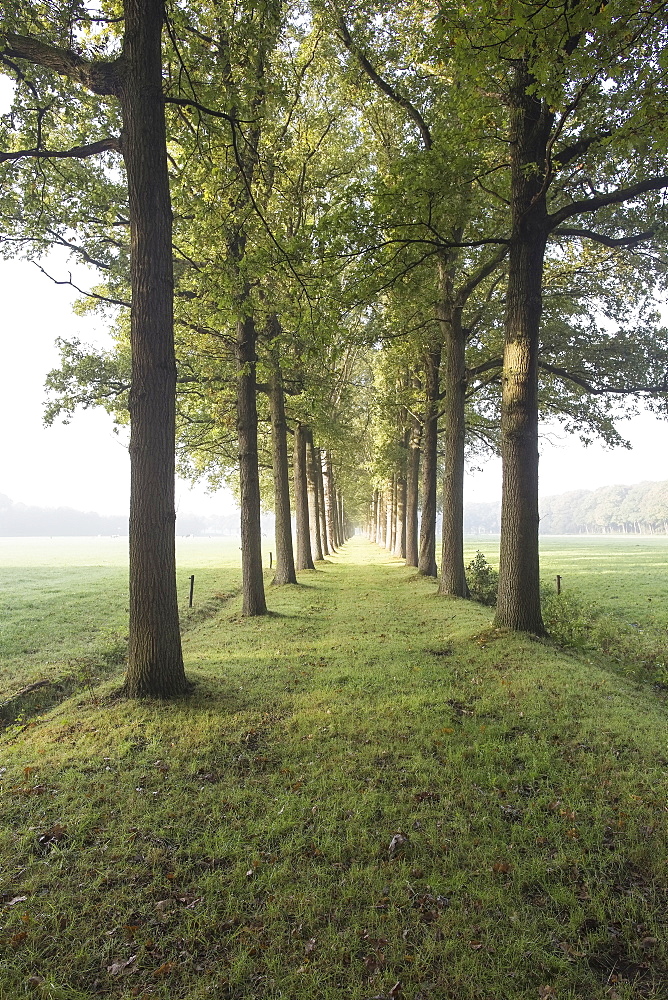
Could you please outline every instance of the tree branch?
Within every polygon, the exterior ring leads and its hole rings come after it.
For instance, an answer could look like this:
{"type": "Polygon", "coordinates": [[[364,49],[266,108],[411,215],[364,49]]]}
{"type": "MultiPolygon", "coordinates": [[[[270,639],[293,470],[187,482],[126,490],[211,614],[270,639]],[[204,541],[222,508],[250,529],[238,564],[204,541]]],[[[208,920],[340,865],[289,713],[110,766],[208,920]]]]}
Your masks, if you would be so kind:
{"type": "Polygon", "coordinates": [[[338,22],[341,40],[346,48],[353,54],[366,74],[378,88],[395,103],[404,110],[418,128],[424,145],[427,150],[431,149],[433,142],[430,130],[420,112],[411,102],[397,91],[384,79],[380,75],[367,57],[354,42],[342,14],[338,22]]]}
{"type": "Polygon", "coordinates": [[[621,247],[632,248],[652,237],[656,233],[654,229],[628,237],[614,238],[586,229],[560,227],[552,231],[555,235],[579,237],[588,239],[608,247],[614,248],[621,247]]]}
{"type": "Polygon", "coordinates": [[[468,379],[474,378],[489,371],[502,368],[503,366],[503,358],[493,358],[475,367],[467,369],[466,375],[468,379]]]}
{"type": "Polygon", "coordinates": [[[122,56],[112,62],[98,61],[87,61],[72,51],[48,45],[34,38],[9,32],[4,35],[7,45],[3,54],[11,58],[21,59],[54,71],[81,84],[89,90],[99,95],[121,97],[124,73],[124,60],[122,56]]]}
{"type": "Polygon", "coordinates": [[[90,291],[83,290],[72,281],[71,274],[69,279],[60,281],[55,278],[50,274],[39,264],[35,261],[31,261],[40,271],[56,285],[69,285],[82,295],[104,302],[108,304],[131,308],[131,302],[112,298],[90,291]]]}
{"type": "Polygon", "coordinates": [[[120,139],[112,137],[89,144],[75,147],[68,150],[48,150],[37,148],[12,152],[0,152],[0,162],[14,161],[24,158],[54,159],[67,158],[84,158],[108,151],[121,152],[120,139]]]}
{"type": "Polygon", "coordinates": [[[565,220],[575,215],[594,212],[603,207],[618,204],[622,204],[642,194],[668,187],[668,175],[663,175],[651,178],[626,188],[620,188],[607,194],[602,194],[575,202],[565,206],[548,216],[548,228],[551,232],[565,220]]]}
{"type": "Polygon", "coordinates": [[[509,246],[502,246],[500,250],[481,265],[457,291],[456,297],[458,304],[462,305],[466,302],[477,286],[497,268],[503,262],[509,251],[509,246]]]}
{"type": "Polygon", "coordinates": [[[557,153],[553,155],[552,161],[557,163],[563,167],[577,157],[587,152],[591,145],[610,137],[614,134],[611,130],[607,130],[600,133],[587,137],[581,138],[569,146],[563,148],[557,153]]]}
{"type": "Polygon", "coordinates": [[[254,124],[252,120],[244,121],[235,118],[224,112],[209,108],[201,104],[193,99],[167,96],[164,99],[166,104],[172,104],[178,106],[193,108],[201,113],[214,117],[223,119],[233,124],[254,124]]]}
{"type": "Polygon", "coordinates": [[[649,385],[606,386],[600,387],[594,386],[591,382],[584,378],[555,365],[539,361],[538,364],[539,368],[577,385],[593,395],[617,394],[632,395],[644,393],[653,395],[668,392],[668,381],[661,384],[649,385]]]}

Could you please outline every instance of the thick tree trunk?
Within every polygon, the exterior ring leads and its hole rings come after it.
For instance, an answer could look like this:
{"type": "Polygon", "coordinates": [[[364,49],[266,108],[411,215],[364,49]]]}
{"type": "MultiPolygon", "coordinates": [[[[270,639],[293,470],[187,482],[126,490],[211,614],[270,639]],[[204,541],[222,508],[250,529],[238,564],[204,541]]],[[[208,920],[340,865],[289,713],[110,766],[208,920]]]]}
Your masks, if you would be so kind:
{"type": "Polygon", "coordinates": [[[309,520],[312,558],[316,561],[322,561],[323,555],[321,540],[318,506],[318,484],[315,466],[315,453],[312,429],[308,426],[305,430],[306,442],[306,469],[309,513],[309,520]]]}
{"type": "Polygon", "coordinates": [[[237,322],[236,356],[238,373],[237,378],[237,426],[239,449],[241,543],[242,557],[242,589],[243,593],[242,614],[246,616],[264,615],[267,611],[262,568],[261,545],[261,511],[258,461],[256,379],[256,329],[252,316],[237,322]]]}
{"type": "Polygon", "coordinates": [[[296,570],[300,571],[314,568],[311,550],[309,520],[309,508],[307,484],[306,457],[306,427],[298,422],[295,427],[293,451],[294,487],[296,524],[296,570]]]}
{"type": "Polygon", "coordinates": [[[384,489],[380,492],[379,513],[378,545],[385,547],[386,543],[387,527],[387,499],[386,490],[384,489]]]}
{"type": "Polygon", "coordinates": [[[392,480],[389,480],[388,499],[388,520],[387,545],[388,551],[393,552],[396,534],[396,478],[393,474],[392,480]]]}
{"type": "MultiPolygon", "coordinates": [[[[446,349],[444,413],[445,468],[444,473],[443,496],[442,561],[439,589],[439,594],[468,597],[468,590],[465,574],[463,548],[463,505],[465,454],[465,397],[466,389],[465,336],[462,326],[461,309],[450,305],[443,325],[446,337],[446,349]]],[[[443,264],[440,277],[444,285],[448,282],[443,264]]]]}
{"type": "Polygon", "coordinates": [[[417,418],[413,418],[410,435],[407,462],[406,493],[406,565],[417,567],[419,555],[418,538],[419,480],[421,424],[417,418]]]}
{"type": "Polygon", "coordinates": [[[373,498],[371,502],[370,515],[370,530],[369,535],[370,541],[377,542],[378,505],[378,489],[373,489],[373,498]]]}
{"type": "Polygon", "coordinates": [[[422,512],[418,566],[419,574],[437,577],[436,550],[437,480],[437,441],[441,347],[439,346],[428,352],[425,361],[425,411],[422,444],[422,512]]]}
{"type": "Polygon", "coordinates": [[[322,456],[320,448],[316,448],[314,454],[315,468],[318,484],[318,512],[323,556],[329,555],[329,548],[327,536],[327,527],[325,503],[323,474],[322,467],[322,456]]]}
{"type": "Polygon", "coordinates": [[[275,529],[276,567],[272,585],[278,585],[297,583],[294,563],[291,518],[287,437],[287,426],[282,376],[278,358],[271,352],[272,370],[269,382],[269,398],[272,435],[272,460],[275,495],[275,529]]]}
{"type": "Polygon", "coordinates": [[[544,182],[546,152],[553,116],[539,101],[528,93],[533,81],[523,62],[514,66],[511,131],[512,233],[509,260],[501,419],[501,445],[503,464],[503,485],[501,527],[500,572],[496,624],[502,627],[539,634],[544,632],[540,603],[538,526],[538,421],[537,382],[543,263],[548,230],[544,182]]]}
{"type": "Polygon", "coordinates": [[[340,500],[335,477],[333,477],[333,504],[334,522],[335,540],[337,548],[343,544],[343,540],[340,517],[340,500]]]}
{"type": "Polygon", "coordinates": [[[406,526],[407,522],[406,511],[406,495],[407,485],[405,476],[398,475],[396,485],[396,531],[395,544],[393,550],[394,555],[406,559],[406,526]]]}
{"type": "Polygon", "coordinates": [[[121,100],[123,123],[123,150],[128,180],[131,247],[132,312],[131,317],[132,381],[130,397],[131,443],[129,657],[124,689],[129,696],[171,697],[183,694],[190,688],[183,667],[176,587],[174,475],[175,471],[175,404],[176,372],[173,331],[172,222],[167,162],[162,77],[161,33],[164,15],[163,0],[125,0],[125,70],[121,100]]]}
{"type": "Polygon", "coordinates": [[[328,546],[331,553],[336,552],[336,526],[335,497],[331,459],[328,451],[324,449],[323,456],[323,478],[325,507],[326,529],[326,534],[328,546]]]}

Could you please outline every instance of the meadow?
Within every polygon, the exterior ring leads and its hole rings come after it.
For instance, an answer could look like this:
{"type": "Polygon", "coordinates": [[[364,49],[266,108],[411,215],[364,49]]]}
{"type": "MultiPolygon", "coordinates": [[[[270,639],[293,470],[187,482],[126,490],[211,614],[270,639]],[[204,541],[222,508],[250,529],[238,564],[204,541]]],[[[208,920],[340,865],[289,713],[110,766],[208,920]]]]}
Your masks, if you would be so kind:
{"type": "MultiPolygon", "coordinates": [[[[129,702],[119,697],[120,660],[39,714],[28,714],[0,735],[0,998],[191,1000],[372,1000],[666,1000],[668,996],[668,851],[666,704],[662,689],[638,682],[595,651],[583,654],[492,628],[492,610],[470,602],[436,598],[435,587],[377,547],[357,537],[295,585],[268,591],[272,614],[259,620],[240,617],[237,553],[216,540],[183,539],[179,572],[185,604],[190,572],[201,582],[193,614],[185,614],[184,655],[195,693],[179,703],[129,702]]],[[[55,546],[48,557],[33,548],[30,567],[7,545],[5,563],[33,585],[31,616],[70,608],[68,595],[79,593],[80,620],[103,626],[117,595],[122,635],[123,590],[121,541],[102,550],[82,540],[77,563],[64,572],[55,546]],[[39,601],[50,570],[62,596],[39,601]]],[[[554,556],[567,581],[585,563],[559,539],[554,556]]],[[[57,632],[61,657],[86,647],[71,621],[57,632]]],[[[620,549],[619,566],[630,566],[629,549],[620,549]]]]}
{"type": "MultiPolygon", "coordinates": [[[[547,584],[554,586],[557,574],[561,576],[562,590],[585,600],[595,601],[603,608],[631,622],[636,621],[665,628],[668,624],[668,536],[609,535],[605,536],[571,535],[567,536],[540,536],[541,576],[547,584]]],[[[467,562],[479,550],[484,552],[490,563],[498,567],[499,536],[482,536],[466,538],[465,553],[467,562]]]]}

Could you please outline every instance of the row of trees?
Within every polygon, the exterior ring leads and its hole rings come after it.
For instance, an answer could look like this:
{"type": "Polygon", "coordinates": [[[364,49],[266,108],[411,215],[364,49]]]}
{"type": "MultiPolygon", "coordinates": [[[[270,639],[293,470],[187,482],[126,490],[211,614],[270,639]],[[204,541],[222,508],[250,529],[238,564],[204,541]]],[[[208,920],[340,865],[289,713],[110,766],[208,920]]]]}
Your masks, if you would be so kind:
{"type": "Polygon", "coordinates": [[[666,24],[661,10],[647,0],[594,3],[434,4],[312,3],[138,2],[14,3],[0,19],[1,68],[16,81],[15,105],[2,124],[0,215],[5,247],[34,255],[58,243],[101,272],[91,301],[115,311],[115,348],[99,356],[74,341],[63,345],[63,366],[51,376],[52,418],[79,405],[102,404],[131,425],[131,637],[127,692],[171,695],[188,689],[180,652],[174,581],[174,441],[185,473],[236,482],[240,499],[245,614],[266,611],[260,551],[260,498],[276,512],[279,583],[345,536],[346,522],[367,523],[423,574],[436,576],[436,494],[439,475],[443,483],[443,532],[439,592],[466,597],[462,541],[464,452],[498,447],[504,470],[498,624],[542,633],[538,573],[538,426],[541,412],[579,433],[616,442],[615,409],[628,394],[665,404],[668,338],[650,304],[663,282],[666,24]],[[298,521],[295,559],[289,527],[291,503],[298,521]]]}
{"type": "MultiPolygon", "coordinates": [[[[540,531],[545,534],[668,534],[668,482],[643,482],[632,486],[622,485],[607,486],[593,491],[579,490],[542,498],[540,502],[540,531]]],[[[464,522],[466,533],[498,533],[500,528],[500,512],[498,503],[475,503],[466,506],[464,522]]]]}
{"type": "Polygon", "coordinates": [[[574,491],[558,497],[545,498],[541,502],[541,531],[552,534],[577,533],[668,534],[668,482],[645,482],[631,486],[610,486],[592,491],[574,491]]]}

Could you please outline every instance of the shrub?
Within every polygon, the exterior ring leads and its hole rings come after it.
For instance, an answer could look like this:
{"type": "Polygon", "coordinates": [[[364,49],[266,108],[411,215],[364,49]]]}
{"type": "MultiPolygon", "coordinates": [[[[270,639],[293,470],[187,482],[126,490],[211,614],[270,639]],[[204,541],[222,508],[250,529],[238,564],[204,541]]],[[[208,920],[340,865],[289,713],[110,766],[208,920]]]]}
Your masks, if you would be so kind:
{"type": "Polygon", "coordinates": [[[475,600],[486,605],[495,605],[497,601],[498,585],[499,574],[487,561],[483,553],[478,550],[474,558],[466,568],[466,579],[470,595],[475,600]]]}

